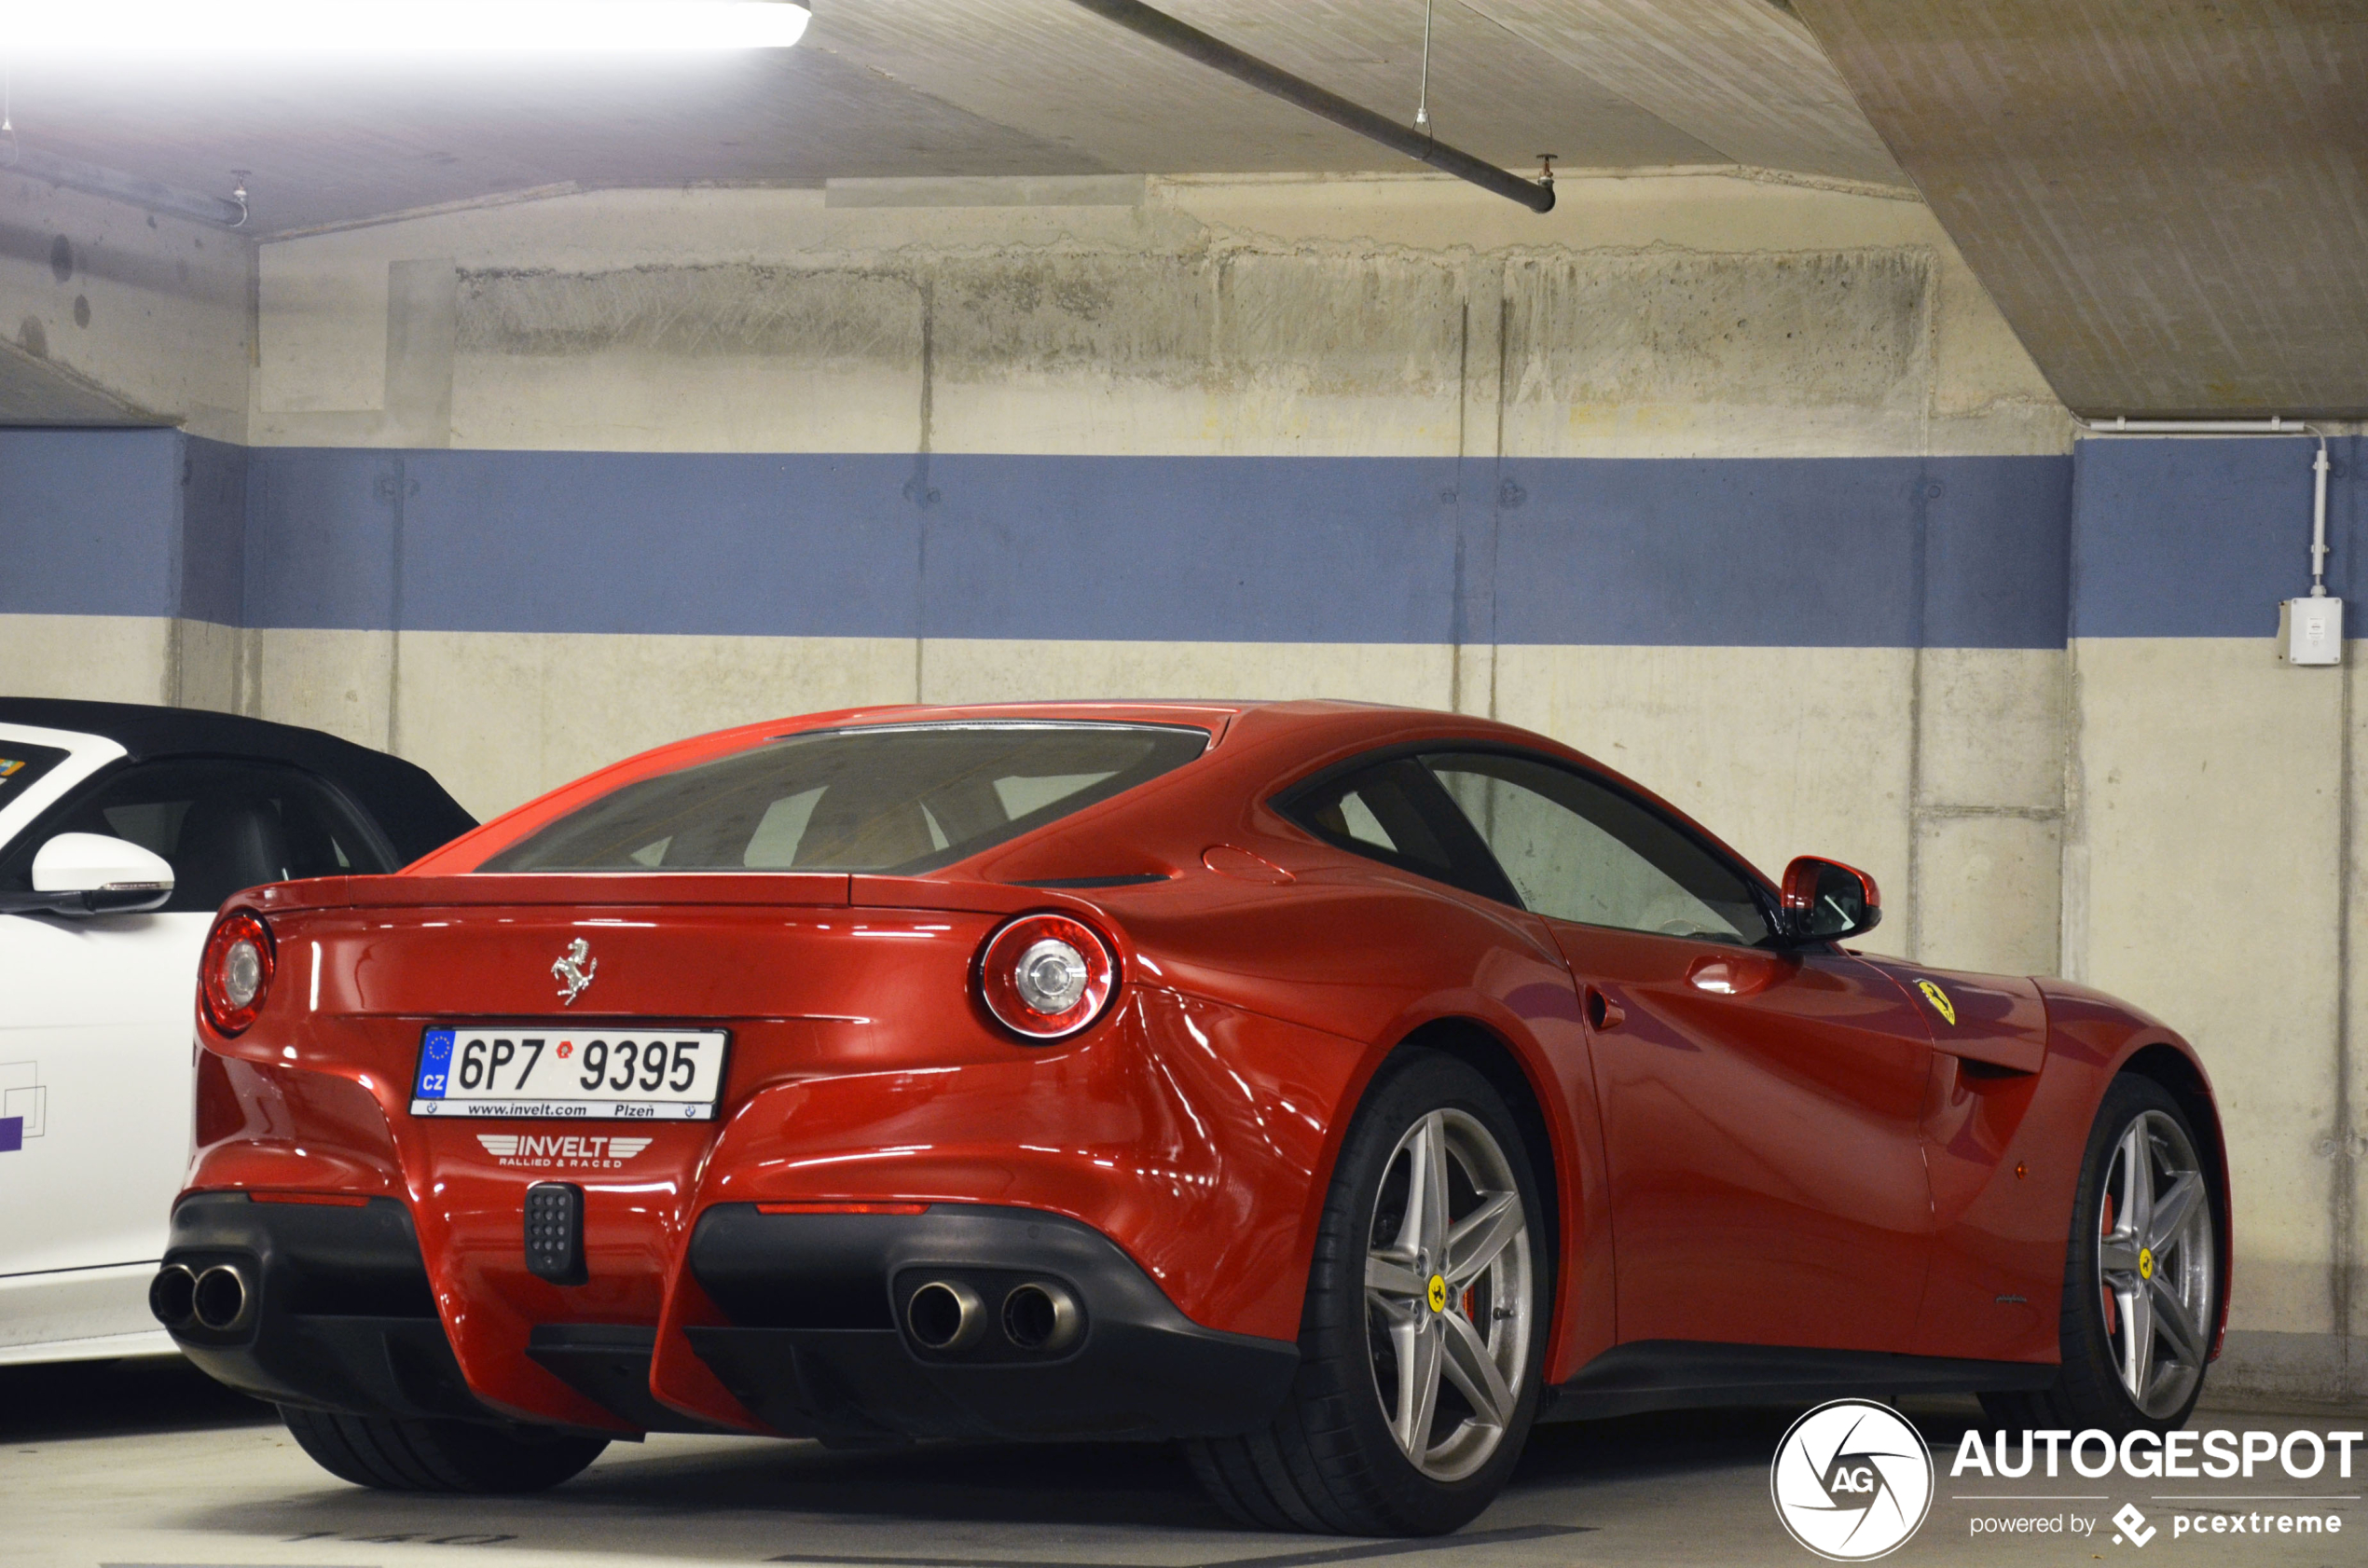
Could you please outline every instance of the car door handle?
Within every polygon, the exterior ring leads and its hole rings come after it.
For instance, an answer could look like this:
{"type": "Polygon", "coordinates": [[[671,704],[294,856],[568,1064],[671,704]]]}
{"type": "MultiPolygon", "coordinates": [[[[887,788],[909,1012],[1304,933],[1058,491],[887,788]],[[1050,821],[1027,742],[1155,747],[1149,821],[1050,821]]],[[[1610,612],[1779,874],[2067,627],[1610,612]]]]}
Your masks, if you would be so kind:
{"type": "Polygon", "coordinates": [[[1585,992],[1585,1011],[1590,1027],[1598,1032],[1618,1029],[1625,1021],[1625,1010],[1613,1002],[1600,990],[1590,985],[1585,992]]]}

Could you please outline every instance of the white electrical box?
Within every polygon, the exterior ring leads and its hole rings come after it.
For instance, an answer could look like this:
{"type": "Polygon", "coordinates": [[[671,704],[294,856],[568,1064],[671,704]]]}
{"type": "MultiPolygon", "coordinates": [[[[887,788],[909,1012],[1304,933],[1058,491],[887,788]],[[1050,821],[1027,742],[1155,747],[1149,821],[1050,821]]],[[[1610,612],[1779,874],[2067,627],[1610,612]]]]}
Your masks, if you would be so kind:
{"type": "Polygon", "coordinates": [[[2307,597],[2280,601],[2277,644],[2279,662],[2304,666],[2331,666],[2342,664],[2344,602],[2334,597],[2307,597]]]}

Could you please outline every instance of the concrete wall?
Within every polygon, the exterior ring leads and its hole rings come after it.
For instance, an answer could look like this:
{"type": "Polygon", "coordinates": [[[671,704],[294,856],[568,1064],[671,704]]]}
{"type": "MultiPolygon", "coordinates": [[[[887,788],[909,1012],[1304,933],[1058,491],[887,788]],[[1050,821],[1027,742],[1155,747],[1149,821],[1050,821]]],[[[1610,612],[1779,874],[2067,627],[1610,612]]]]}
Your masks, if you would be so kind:
{"type": "MultiPolygon", "coordinates": [[[[188,472],[237,473],[235,509],[152,466],[91,548],[136,557],[179,540],[181,569],[106,591],[54,564],[0,592],[0,649],[27,688],[160,695],[322,726],[419,759],[487,814],[630,750],[734,722],[858,702],[1081,695],[1336,695],[1494,713],[1566,738],[1692,809],[1766,866],[1815,850],[1873,870],[1892,914],[1870,945],[1947,965],[2081,975],[2155,1009],[2198,1038],[2226,1095],[2239,1176],[2237,1333],[2221,1387],[2359,1393],[2361,1086],[2349,1068],[2352,767],[2347,672],[2279,669],[2267,636],[2299,558],[2291,443],[2071,444],[2069,421],[1923,207],[1909,199],[1738,176],[1570,180],[1549,219],[1434,179],[860,183],[817,191],[616,192],[461,212],[262,245],[244,452],[187,441],[188,472]]],[[[62,463],[0,449],[0,532],[23,533],[11,467],[64,519],[62,463]]]]}
{"type": "Polygon", "coordinates": [[[155,428],[128,430],[0,430],[0,658],[10,694],[236,708],[240,696],[231,681],[240,633],[248,453],[242,448],[155,428]]]}
{"type": "Polygon", "coordinates": [[[2069,502],[2066,421],[1921,205],[1893,198],[1738,178],[1573,181],[1548,220],[1439,180],[866,182],[813,192],[624,192],[436,216],[262,247],[256,443],[340,452],[351,474],[258,480],[258,514],[297,532],[385,480],[360,454],[403,447],[406,548],[447,552],[406,568],[401,633],[385,609],[257,611],[262,708],[400,743],[488,811],[629,747],[762,713],[841,701],[1104,692],[1319,692],[1503,712],[1576,740],[1678,795],[1770,862],[1814,846],[1876,870],[1905,914],[1881,940],[1907,946],[1928,918],[1964,962],[2053,969],[2060,767],[2034,781],[1985,763],[1957,737],[2011,722],[2048,758],[2059,749],[2061,574],[2002,617],[1970,607],[1939,636],[1920,631],[1929,528],[1997,564],[2038,537],[2059,557],[2069,502]],[[551,701],[580,671],[647,664],[635,701],[551,701]],[[496,566],[468,557],[479,515],[531,513],[496,566]],[[574,562],[612,562],[610,585],[667,584],[667,607],[610,603],[574,562]],[[772,581],[751,560],[796,563],[765,610],[721,603],[772,581]],[[1961,894],[1981,865],[2015,880],[2010,900],[1961,894]],[[453,705],[436,671],[499,670],[453,705]],[[1959,460],[1964,500],[1931,495],[1940,459],[1959,460]],[[458,603],[489,582],[513,585],[512,606],[458,603]],[[1712,592],[1692,580],[1701,559],[1737,563],[1712,592]],[[796,540],[770,557],[750,541],[778,526],[796,540]],[[1629,677],[1640,659],[1659,672],[1647,703],[1629,677]],[[1622,577],[1658,582],[1647,597],[1604,590],[1622,577]],[[422,447],[489,453],[477,470],[422,447]],[[753,475],[721,454],[770,457],[753,475]]]}
{"type": "MultiPolygon", "coordinates": [[[[2368,1001],[2357,982],[2368,875],[2353,833],[2363,798],[2361,667],[2285,667],[2272,656],[2277,600],[2307,591],[2313,444],[2306,440],[2113,440],[2080,443],[2073,545],[2065,905],[2067,973],[2135,999],[2176,1025],[2206,1057],[2226,1118],[2237,1204],[2237,1274],[2226,1378],[2230,1384],[2315,1397],[2368,1396],[2368,1219],[2360,1206],[2361,1156],[2368,1153],[2368,1087],[2355,1064],[2368,1001]]],[[[2329,591],[2355,601],[2368,589],[2368,488],[2359,481],[2368,445],[2355,434],[2332,442],[2329,591]]]]}
{"type": "Polygon", "coordinates": [[[255,247],[244,235],[135,209],[0,171],[0,687],[12,693],[233,707],[245,471],[244,441],[255,321],[255,247]],[[4,428],[19,420],[85,423],[81,429],[4,428]],[[102,430],[130,422],[157,428],[102,430]]]}
{"type": "Polygon", "coordinates": [[[69,400],[75,389],[89,389],[92,411],[113,403],[109,418],[140,411],[212,439],[244,439],[252,339],[255,248],[244,236],[54,187],[0,169],[0,392],[20,381],[53,381],[69,400]]]}

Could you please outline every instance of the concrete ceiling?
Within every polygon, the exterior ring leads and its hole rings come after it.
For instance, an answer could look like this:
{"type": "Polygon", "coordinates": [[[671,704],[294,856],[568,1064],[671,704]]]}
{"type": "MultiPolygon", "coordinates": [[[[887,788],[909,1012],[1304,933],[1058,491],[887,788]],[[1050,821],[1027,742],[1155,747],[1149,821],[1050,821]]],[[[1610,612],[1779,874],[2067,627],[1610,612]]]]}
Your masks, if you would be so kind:
{"type": "MultiPolygon", "coordinates": [[[[1064,0],[815,0],[813,25],[798,48],[758,55],[562,67],[291,63],[264,57],[179,62],[15,61],[13,115],[24,145],[200,191],[227,195],[234,168],[247,170],[256,232],[283,232],[544,186],[728,182],[807,183],[847,177],[1408,170],[1409,160],[1138,39],[1064,0]]],[[[1904,178],[1811,36],[1777,0],[1437,0],[1429,104],[1440,138],[1524,172],[1547,151],[1575,169],[1735,163],[1901,186],[1904,178]]],[[[1421,57],[1424,0],[1163,0],[1169,12],[1384,114],[1412,118],[1421,57]]]]}
{"type": "Polygon", "coordinates": [[[2368,6],[2358,0],[1797,0],[1874,122],[2065,403],[2088,414],[2368,416],[2368,6]]]}

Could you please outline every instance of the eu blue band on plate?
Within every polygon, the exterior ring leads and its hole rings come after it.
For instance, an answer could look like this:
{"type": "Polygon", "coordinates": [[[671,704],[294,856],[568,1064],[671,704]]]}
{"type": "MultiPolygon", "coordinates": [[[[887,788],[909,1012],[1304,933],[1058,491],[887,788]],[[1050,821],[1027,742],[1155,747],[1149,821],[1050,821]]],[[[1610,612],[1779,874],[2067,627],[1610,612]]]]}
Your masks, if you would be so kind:
{"type": "Polygon", "coordinates": [[[449,1029],[430,1029],[424,1035],[415,1097],[435,1099],[444,1098],[456,1032],[449,1029]]]}

